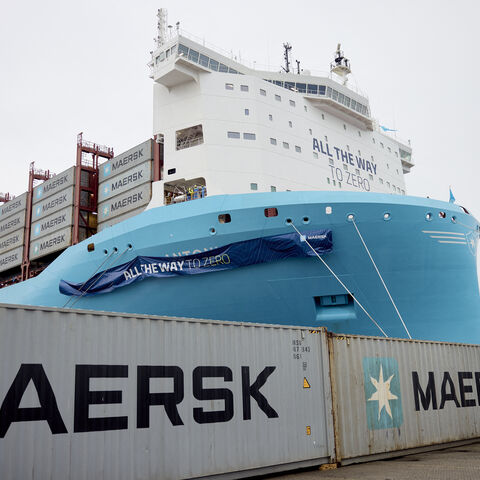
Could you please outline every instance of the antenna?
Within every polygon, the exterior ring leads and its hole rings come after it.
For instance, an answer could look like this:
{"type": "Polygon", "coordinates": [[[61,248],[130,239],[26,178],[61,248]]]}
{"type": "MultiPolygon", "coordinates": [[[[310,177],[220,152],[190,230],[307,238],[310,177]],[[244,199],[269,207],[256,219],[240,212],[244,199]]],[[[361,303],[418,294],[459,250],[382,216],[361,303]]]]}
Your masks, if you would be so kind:
{"type": "Polygon", "coordinates": [[[296,60],[297,68],[297,73],[299,76],[301,72],[300,67],[300,61],[298,60],[296,60]]]}
{"type": "Polygon", "coordinates": [[[346,85],[348,80],[347,76],[351,73],[350,64],[349,60],[345,57],[343,52],[341,49],[341,43],[337,44],[337,48],[335,53],[334,60],[330,65],[330,69],[331,73],[335,73],[343,79],[343,84],[346,85]]]}
{"type": "Polygon", "coordinates": [[[166,8],[162,8],[157,10],[157,19],[158,17],[157,26],[158,32],[156,40],[157,48],[164,44],[167,38],[168,18],[168,13],[166,8]]]}
{"type": "Polygon", "coordinates": [[[282,67],[285,72],[288,73],[290,72],[290,52],[292,48],[292,46],[288,43],[284,43],[283,45],[284,51],[285,67],[282,67]]]}

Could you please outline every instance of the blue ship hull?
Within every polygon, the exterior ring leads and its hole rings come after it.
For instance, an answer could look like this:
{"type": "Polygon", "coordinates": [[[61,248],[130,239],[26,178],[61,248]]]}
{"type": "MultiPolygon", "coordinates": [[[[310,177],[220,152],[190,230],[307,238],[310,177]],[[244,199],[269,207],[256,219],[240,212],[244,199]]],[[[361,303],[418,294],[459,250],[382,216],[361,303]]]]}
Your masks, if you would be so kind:
{"type": "Polygon", "coordinates": [[[315,327],[324,326],[333,332],[372,335],[382,334],[373,322],[346,293],[345,289],[318,258],[295,258],[199,275],[165,278],[150,278],[108,293],[81,297],[68,297],[59,292],[59,280],[83,282],[92,276],[111,254],[109,266],[125,263],[139,255],[158,257],[187,255],[246,240],[292,232],[294,226],[301,232],[331,228],[333,235],[333,251],[321,257],[374,319],[390,337],[407,337],[406,332],[349,215],[353,214],[355,222],[413,338],[454,342],[480,343],[480,298],[476,264],[476,252],[480,230],[477,220],[457,205],[423,198],[352,192],[277,192],[254,194],[215,196],[171,206],[154,208],[103,231],[83,242],[68,249],[37,277],[0,291],[0,302],[109,311],[315,327]],[[265,218],[264,208],[277,207],[278,216],[265,218]],[[230,213],[231,223],[219,223],[218,214],[230,213]],[[87,252],[87,243],[96,245],[93,252],[87,252]]]}

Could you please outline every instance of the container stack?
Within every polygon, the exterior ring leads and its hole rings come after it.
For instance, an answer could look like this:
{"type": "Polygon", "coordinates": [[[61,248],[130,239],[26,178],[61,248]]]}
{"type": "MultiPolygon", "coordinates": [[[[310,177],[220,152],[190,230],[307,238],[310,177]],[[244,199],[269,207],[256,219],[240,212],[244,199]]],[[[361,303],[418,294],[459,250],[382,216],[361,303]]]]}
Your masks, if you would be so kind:
{"type": "Polygon", "coordinates": [[[33,189],[32,206],[32,221],[30,251],[30,260],[37,259],[66,248],[71,245],[72,241],[73,210],[75,179],[75,167],[71,167],[39,185],[33,189]]]}
{"type": "Polygon", "coordinates": [[[25,193],[0,206],[0,273],[11,268],[20,266],[22,263],[25,233],[27,193],[25,193]]]}
{"type": "Polygon", "coordinates": [[[151,185],[153,177],[153,141],[150,139],[135,147],[134,147],[99,166],[98,217],[98,232],[113,225],[138,214],[145,209],[151,198],[151,185]]]}

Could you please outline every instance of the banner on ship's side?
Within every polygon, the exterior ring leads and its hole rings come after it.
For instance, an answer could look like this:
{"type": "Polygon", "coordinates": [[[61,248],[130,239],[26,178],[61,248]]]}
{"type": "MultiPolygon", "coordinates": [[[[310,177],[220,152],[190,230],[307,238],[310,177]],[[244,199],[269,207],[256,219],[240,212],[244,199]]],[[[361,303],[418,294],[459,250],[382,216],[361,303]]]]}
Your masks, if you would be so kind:
{"type": "Polygon", "coordinates": [[[138,256],[126,263],[100,272],[93,276],[85,282],[77,283],[61,280],[59,286],[60,293],[72,296],[85,296],[111,292],[116,289],[150,277],[163,277],[200,274],[233,269],[241,267],[291,258],[307,257],[329,253],[332,249],[332,231],[326,229],[308,232],[301,235],[294,233],[258,238],[234,243],[206,252],[180,257],[152,257],[138,256]],[[309,245],[316,251],[314,253],[309,245]]]}

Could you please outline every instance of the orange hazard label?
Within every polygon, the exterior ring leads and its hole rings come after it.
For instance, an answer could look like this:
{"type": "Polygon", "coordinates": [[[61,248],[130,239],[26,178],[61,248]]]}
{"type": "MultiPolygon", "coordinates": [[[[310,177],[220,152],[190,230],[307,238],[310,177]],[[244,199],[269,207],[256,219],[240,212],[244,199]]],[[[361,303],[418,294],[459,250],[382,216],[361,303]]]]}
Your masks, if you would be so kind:
{"type": "Polygon", "coordinates": [[[311,388],[309,383],[307,379],[305,378],[307,377],[304,377],[303,386],[303,388],[311,388]]]}

